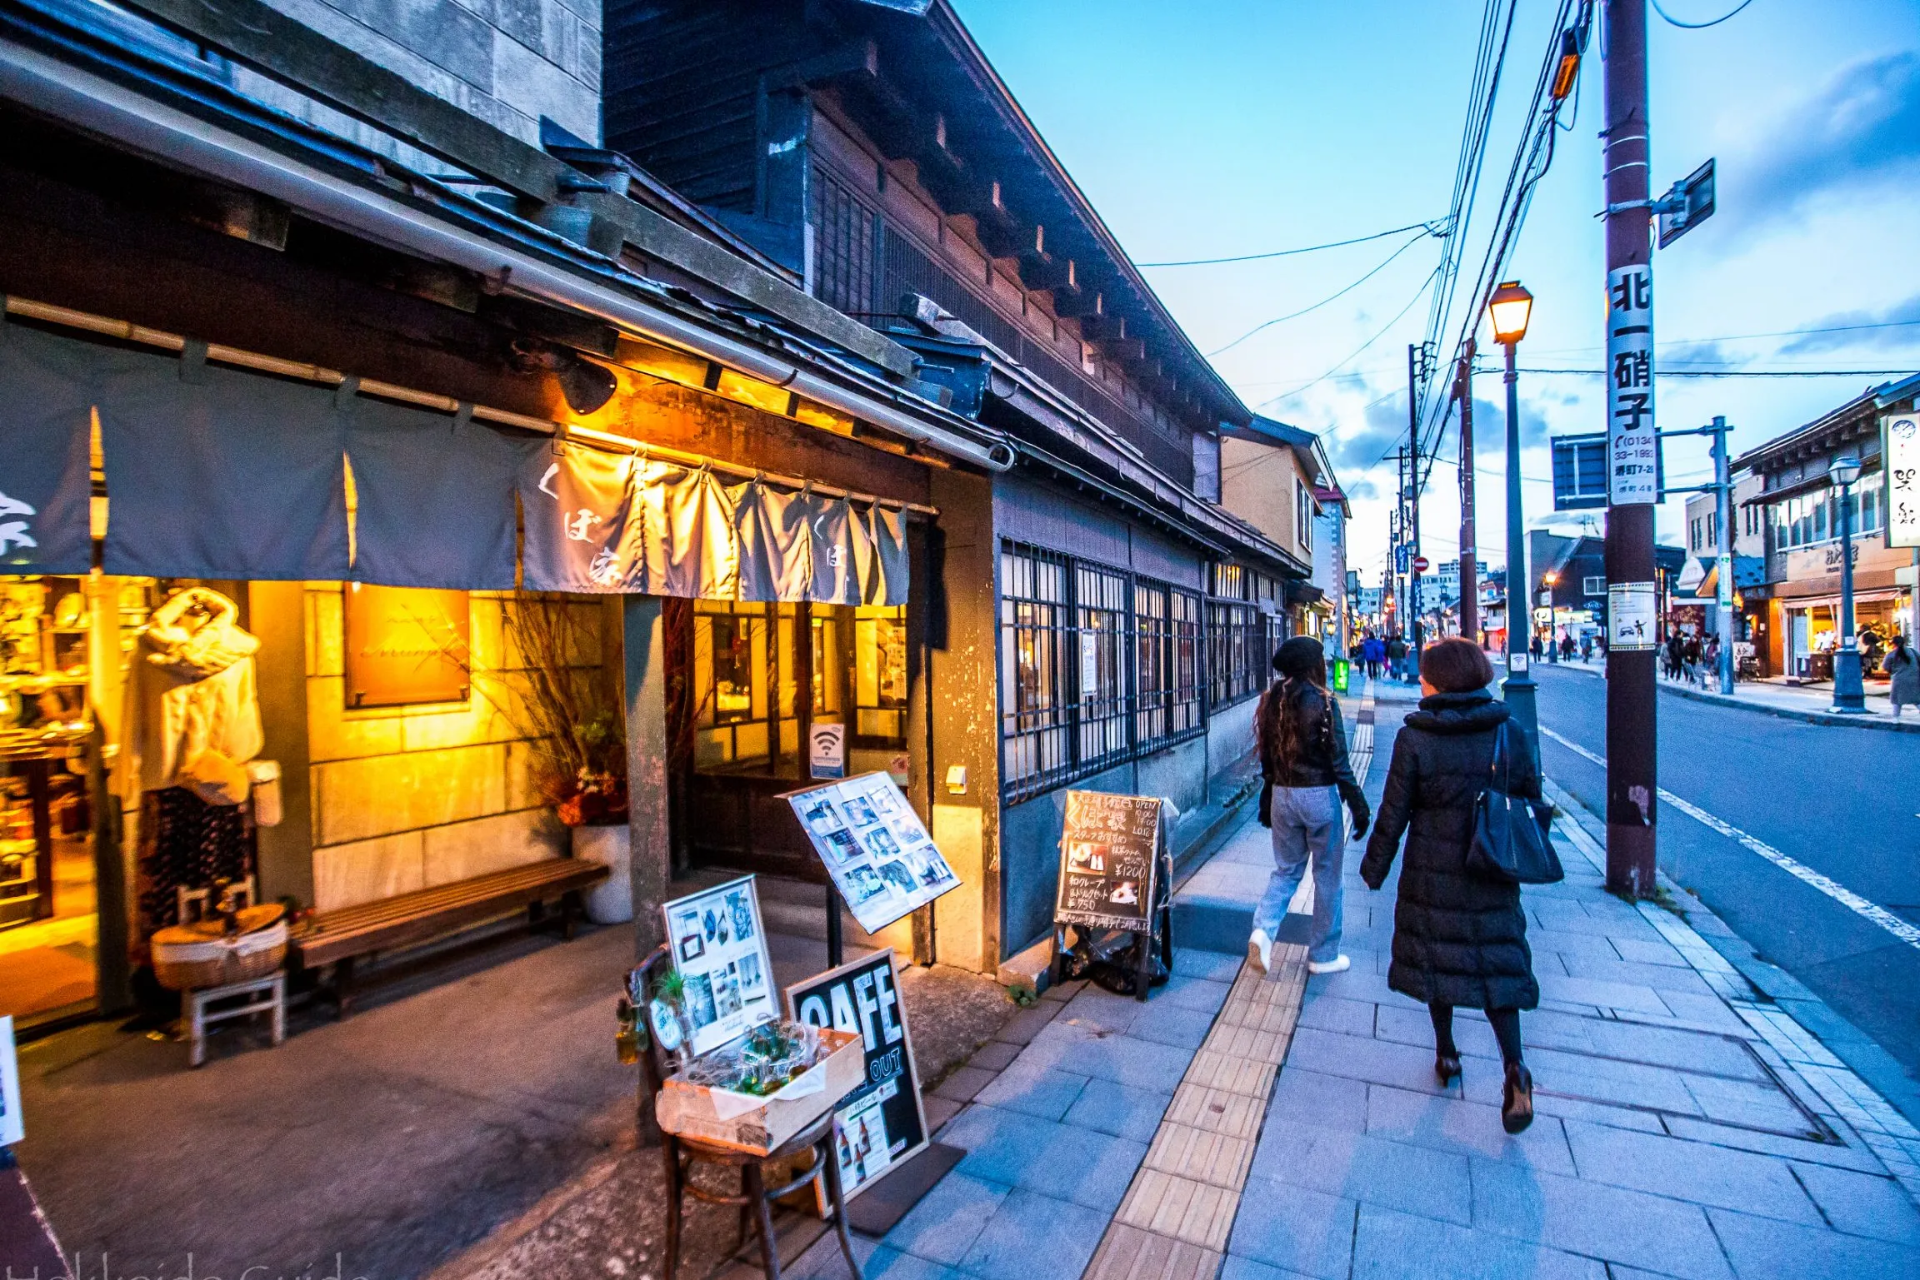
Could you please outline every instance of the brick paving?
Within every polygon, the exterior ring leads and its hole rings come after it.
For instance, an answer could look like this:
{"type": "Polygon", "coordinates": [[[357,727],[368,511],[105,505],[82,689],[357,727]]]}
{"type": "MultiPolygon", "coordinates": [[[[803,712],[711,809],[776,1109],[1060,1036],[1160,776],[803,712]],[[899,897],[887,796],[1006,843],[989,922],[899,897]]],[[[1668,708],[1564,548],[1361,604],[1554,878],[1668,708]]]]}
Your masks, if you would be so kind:
{"type": "MultiPolygon", "coordinates": [[[[1238,1280],[1456,1275],[1860,1280],[1920,1275],[1920,1133],[1708,940],[1731,931],[1689,901],[1686,918],[1651,903],[1623,903],[1602,889],[1601,825],[1555,790],[1566,882],[1524,892],[1543,1005],[1522,1020],[1537,1087],[1535,1125],[1513,1138],[1499,1126],[1501,1070],[1490,1026],[1469,1010],[1457,1022],[1464,1076],[1443,1088],[1435,1079],[1426,1011],[1386,987],[1394,887],[1375,895],[1347,876],[1347,972],[1306,979],[1298,946],[1277,947],[1272,976],[1247,971],[1239,954],[1182,949],[1173,981],[1145,1004],[1082,987],[1047,994],[979,1055],[940,1137],[970,1154],[885,1240],[861,1242],[868,1276],[1238,1280]]],[[[1251,909],[1266,832],[1249,823],[1216,857],[1224,870],[1196,879],[1209,909],[1251,909]]],[[[793,1274],[837,1277],[844,1269],[817,1247],[793,1274]]],[[[1404,706],[1383,708],[1382,725],[1396,726],[1404,706]]]]}

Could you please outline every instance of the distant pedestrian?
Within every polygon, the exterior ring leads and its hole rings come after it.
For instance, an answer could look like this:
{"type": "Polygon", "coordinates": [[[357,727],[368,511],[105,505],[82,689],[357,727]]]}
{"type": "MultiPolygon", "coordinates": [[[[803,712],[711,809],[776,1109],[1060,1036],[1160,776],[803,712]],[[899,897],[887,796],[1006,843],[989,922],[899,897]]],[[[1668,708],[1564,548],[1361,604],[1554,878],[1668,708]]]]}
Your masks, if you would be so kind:
{"type": "Polygon", "coordinates": [[[1702,655],[1701,642],[1697,636],[1689,634],[1684,641],[1682,650],[1684,671],[1687,682],[1691,684],[1700,683],[1702,655]]]}
{"type": "Polygon", "coordinates": [[[1880,669],[1890,677],[1890,698],[1895,718],[1899,719],[1905,706],[1920,708],[1920,656],[1903,635],[1895,634],[1880,669]]]}
{"type": "Polygon", "coordinates": [[[1471,644],[1451,639],[1429,647],[1421,660],[1423,698],[1396,738],[1378,822],[1361,866],[1361,878],[1375,891],[1383,885],[1405,833],[1405,858],[1399,881],[1388,986],[1429,1006],[1436,1047],[1435,1073],[1443,1085],[1462,1073],[1461,1059],[1452,1033],[1455,1006],[1485,1009],[1504,1060],[1503,1125],[1510,1134],[1524,1130],[1533,1120],[1532,1077],[1522,1058],[1519,1011],[1538,1007],[1539,989],[1533,973],[1519,885],[1473,876],[1466,868],[1477,800],[1497,763],[1510,770],[1509,792],[1538,799],[1541,784],[1522,734],[1508,732],[1508,760],[1496,763],[1497,730],[1511,713],[1487,691],[1494,674],[1484,654],[1471,644]]]}
{"type": "Polygon", "coordinates": [[[1669,680],[1678,680],[1682,675],[1684,664],[1684,639],[1680,633],[1676,631],[1670,634],[1663,648],[1664,664],[1664,673],[1669,680]]]}
{"type": "Polygon", "coordinates": [[[1407,645],[1397,632],[1386,643],[1385,650],[1389,673],[1393,679],[1404,679],[1404,669],[1407,653],[1407,645]]]}
{"type": "Polygon", "coordinates": [[[1584,664],[1590,664],[1593,656],[1594,643],[1593,638],[1590,634],[1583,637],[1581,643],[1581,659],[1584,664]]]}
{"type": "Polygon", "coordinates": [[[1350,959],[1339,951],[1342,932],[1342,875],[1346,840],[1341,811],[1343,801],[1351,814],[1354,836],[1364,835],[1370,820],[1369,808],[1350,764],[1344,726],[1336,696],[1326,688],[1326,664],[1321,644],[1310,637],[1295,637],[1283,643],[1272,662],[1280,678],[1264,695],[1256,715],[1257,744],[1266,786],[1262,807],[1270,828],[1275,868],[1255,912],[1248,948],[1249,960],[1264,972],[1269,966],[1273,941],[1311,860],[1314,879],[1314,904],[1308,956],[1310,973],[1331,973],[1350,968],[1350,959]]]}
{"type": "Polygon", "coordinates": [[[1543,644],[1540,636],[1537,632],[1532,635],[1530,645],[1531,655],[1534,661],[1539,661],[1543,655],[1543,644]]]}
{"type": "Polygon", "coordinates": [[[1563,634],[1560,643],[1561,660],[1571,662],[1575,649],[1575,643],[1570,634],[1563,634]]]}

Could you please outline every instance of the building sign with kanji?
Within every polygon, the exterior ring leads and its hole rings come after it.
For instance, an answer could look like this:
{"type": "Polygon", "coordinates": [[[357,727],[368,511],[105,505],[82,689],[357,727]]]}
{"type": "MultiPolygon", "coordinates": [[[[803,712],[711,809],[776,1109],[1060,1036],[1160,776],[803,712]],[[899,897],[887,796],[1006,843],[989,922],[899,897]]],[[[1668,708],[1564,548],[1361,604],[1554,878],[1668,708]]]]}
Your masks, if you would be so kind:
{"type": "Polygon", "coordinates": [[[1644,265],[1619,268],[1609,273],[1606,357],[1608,384],[1608,494],[1610,504],[1656,503],[1659,499],[1658,447],[1654,411],[1651,269],[1644,265]]]}
{"type": "Polygon", "coordinates": [[[1920,548],[1920,413],[1888,415],[1884,420],[1883,458],[1885,490],[1886,544],[1889,548],[1920,548]]]}

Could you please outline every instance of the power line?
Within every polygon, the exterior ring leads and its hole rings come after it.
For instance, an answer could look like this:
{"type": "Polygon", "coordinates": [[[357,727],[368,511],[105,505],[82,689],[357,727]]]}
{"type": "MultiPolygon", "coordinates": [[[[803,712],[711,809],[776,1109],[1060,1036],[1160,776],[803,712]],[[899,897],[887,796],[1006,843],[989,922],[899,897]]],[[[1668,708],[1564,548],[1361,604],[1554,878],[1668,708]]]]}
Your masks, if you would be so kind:
{"type": "MultiPolygon", "coordinates": [[[[1920,319],[1910,319],[1856,324],[1808,327],[1790,330],[1664,340],[1656,342],[1656,347],[1675,347],[1773,337],[1785,337],[1915,326],[1920,325],[1920,319]]],[[[1583,346],[1542,350],[1539,354],[1560,354],[1603,349],[1598,345],[1583,346]]]]}
{"type": "Polygon", "coordinates": [[[1356,289],[1384,269],[1421,239],[1425,238],[1428,233],[1422,231],[1406,241],[1388,257],[1364,275],[1335,293],[1305,308],[1264,322],[1223,346],[1206,354],[1208,359],[1221,355],[1263,331],[1281,323],[1300,317],[1321,307],[1356,289]]]}
{"type": "MultiPolygon", "coordinates": [[[[1657,376],[1667,377],[1722,378],[1786,378],[1803,377],[1910,376],[1914,369],[1877,369],[1811,370],[1679,369],[1662,367],[1657,370],[1657,376]]],[[[1525,368],[1516,371],[1529,374],[1603,377],[1608,372],[1603,369],[1548,368],[1525,368]]],[[[1499,371],[1489,367],[1476,372],[1488,373],[1499,371]]]]}
{"type": "MultiPolygon", "coordinates": [[[[1430,274],[1404,307],[1391,319],[1356,349],[1317,378],[1291,391],[1268,399],[1256,407],[1262,409],[1298,395],[1332,376],[1348,363],[1359,356],[1403,318],[1427,291],[1438,273],[1430,274]]],[[[1333,435],[1340,429],[1336,426],[1328,431],[1326,435],[1333,435]]]]}
{"type": "Polygon", "coordinates": [[[1444,235],[1443,231],[1435,229],[1446,225],[1443,221],[1429,220],[1386,230],[1355,238],[1291,249],[1234,256],[1172,261],[1139,263],[1134,264],[1141,268],[1166,268],[1205,265],[1229,264],[1294,256],[1368,242],[1404,232],[1418,230],[1428,235],[1444,235]]]}
{"type": "Polygon", "coordinates": [[[1687,22],[1675,19],[1663,8],[1659,0],[1649,0],[1658,15],[1672,26],[1685,29],[1703,29],[1723,23],[1747,8],[1754,0],[1744,0],[1728,13],[1718,18],[1705,22],[1687,22]]]}

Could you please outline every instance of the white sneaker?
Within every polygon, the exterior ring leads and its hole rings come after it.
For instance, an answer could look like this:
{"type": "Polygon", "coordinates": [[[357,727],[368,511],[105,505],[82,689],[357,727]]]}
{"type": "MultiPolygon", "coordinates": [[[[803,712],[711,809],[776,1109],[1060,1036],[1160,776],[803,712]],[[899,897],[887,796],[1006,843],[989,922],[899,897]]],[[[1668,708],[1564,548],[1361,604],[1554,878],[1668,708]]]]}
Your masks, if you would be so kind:
{"type": "Polygon", "coordinates": [[[1263,930],[1255,929],[1250,936],[1248,946],[1248,962],[1264,973],[1269,972],[1272,940],[1263,930]]]}
{"type": "Polygon", "coordinates": [[[1333,960],[1324,962],[1309,962],[1308,967],[1309,973],[1315,975],[1331,974],[1345,971],[1351,968],[1351,960],[1346,954],[1336,955],[1333,960]]]}

